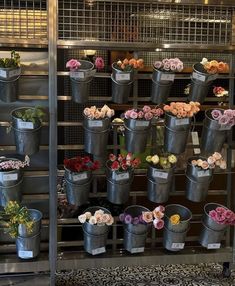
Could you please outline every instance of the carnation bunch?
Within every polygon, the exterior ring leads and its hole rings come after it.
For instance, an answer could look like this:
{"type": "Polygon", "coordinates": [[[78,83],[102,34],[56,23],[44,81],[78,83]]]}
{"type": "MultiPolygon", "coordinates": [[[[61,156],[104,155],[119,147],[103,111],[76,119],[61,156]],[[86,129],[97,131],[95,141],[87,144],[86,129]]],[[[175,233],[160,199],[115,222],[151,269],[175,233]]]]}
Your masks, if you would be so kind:
{"type": "Polygon", "coordinates": [[[115,113],[113,109],[111,109],[105,104],[103,107],[99,108],[95,106],[87,107],[85,108],[83,112],[86,117],[88,117],[88,119],[102,119],[106,117],[110,118],[115,115],[113,114],[115,113]]]}
{"type": "Polygon", "coordinates": [[[168,59],[166,58],[161,61],[155,61],[153,66],[157,69],[163,71],[170,72],[168,71],[175,72],[180,72],[182,71],[184,67],[183,66],[183,62],[178,58],[172,58],[168,59]]]}
{"type": "Polygon", "coordinates": [[[133,225],[142,224],[146,224],[153,223],[153,226],[157,229],[162,229],[164,226],[164,222],[162,218],[164,217],[164,213],[165,209],[164,207],[160,205],[161,206],[156,207],[153,211],[149,211],[143,212],[138,216],[133,217],[129,214],[127,213],[123,213],[119,215],[119,220],[125,224],[135,224],[133,225]]]}
{"type": "Polygon", "coordinates": [[[207,58],[203,58],[201,62],[200,62],[203,66],[204,69],[207,73],[212,74],[227,72],[229,71],[229,67],[228,64],[221,61],[219,62],[215,60],[208,61],[208,59],[207,58]]]}
{"type": "Polygon", "coordinates": [[[138,158],[136,158],[130,153],[129,153],[125,156],[121,154],[118,154],[118,156],[111,154],[109,155],[109,159],[107,162],[107,166],[113,171],[125,171],[129,169],[131,169],[138,168],[141,162],[142,161],[138,158]]]}
{"type": "Polygon", "coordinates": [[[217,122],[223,126],[226,126],[231,127],[235,125],[235,110],[229,109],[223,111],[221,110],[215,109],[211,111],[211,115],[214,120],[219,121],[217,122]]]}
{"type": "Polygon", "coordinates": [[[99,161],[95,160],[93,162],[89,156],[87,156],[83,157],[79,156],[68,159],[66,157],[64,160],[64,167],[72,172],[78,172],[89,171],[93,171],[99,169],[100,165],[99,161]]]}
{"type": "Polygon", "coordinates": [[[177,157],[173,154],[168,154],[158,155],[156,154],[152,156],[150,155],[146,157],[146,161],[152,165],[157,168],[164,169],[168,169],[172,167],[176,164],[177,160],[177,157]]]}
{"type": "Polygon", "coordinates": [[[111,214],[105,213],[104,210],[100,209],[98,211],[97,209],[93,215],[92,214],[91,212],[85,212],[85,213],[78,216],[78,218],[79,222],[83,224],[84,223],[86,222],[90,224],[95,225],[101,226],[106,225],[110,226],[111,225],[114,223],[114,219],[111,214]]]}
{"type": "Polygon", "coordinates": [[[189,103],[179,102],[171,102],[170,105],[165,105],[163,109],[165,110],[163,111],[170,113],[178,118],[188,118],[193,117],[196,113],[200,111],[200,104],[201,103],[197,102],[190,101],[189,103]]]}
{"type": "Polygon", "coordinates": [[[210,169],[214,169],[216,166],[222,169],[226,169],[227,167],[226,161],[223,159],[221,154],[217,152],[214,152],[212,155],[207,158],[207,160],[197,159],[199,160],[192,160],[191,163],[192,165],[200,168],[204,170],[210,169]]]}
{"type": "Polygon", "coordinates": [[[30,162],[30,160],[29,156],[26,155],[25,158],[25,160],[23,161],[16,159],[8,159],[4,157],[0,157],[0,171],[5,171],[18,170],[27,166],[29,166],[30,162]]]}
{"type": "Polygon", "coordinates": [[[159,117],[163,114],[163,110],[160,108],[152,108],[149,106],[146,105],[142,108],[136,109],[132,109],[128,110],[124,113],[124,117],[127,119],[135,119],[146,120],[150,120],[155,117],[159,117]]]}
{"type": "Polygon", "coordinates": [[[209,211],[209,217],[214,221],[219,224],[230,225],[235,225],[235,213],[232,211],[226,208],[222,207],[218,207],[214,210],[209,211]]]}
{"type": "Polygon", "coordinates": [[[217,97],[223,97],[228,96],[228,91],[223,88],[224,87],[219,86],[215,86],[213,89],[213,94],[217,97]]]}
{"type": "Polygon", "coordinates": [[[139,59],[131,58],[129,61],[126,57],[123,61],[119,60],[115,63],[114,62],[114,67],[122,71],[130,71],[134,68],[135,69],[140,69],[144,67],[144,63],[143,59],[139,59]]]}

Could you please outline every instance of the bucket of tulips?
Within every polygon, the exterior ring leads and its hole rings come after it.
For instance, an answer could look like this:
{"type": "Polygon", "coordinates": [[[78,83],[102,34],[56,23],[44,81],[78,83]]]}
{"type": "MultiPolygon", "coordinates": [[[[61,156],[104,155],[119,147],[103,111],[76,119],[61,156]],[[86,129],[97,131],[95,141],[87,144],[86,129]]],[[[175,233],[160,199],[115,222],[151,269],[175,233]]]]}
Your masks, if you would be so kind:
{"type": "Polygon", "coordinates": [[[138,205],[134,205],[126,208],[123,213],[119,215],[119,220],[123,223],[124,231],[124,248],[131,253],[139,253],[144,252],[145,245],[148,232],[152,225],[158,230],[162,229],[164,227],[164,223],[163,219],[164,215],[164,206],[158,206],[152,211],[143,206],[138,205]]]}
{"type": "Polygon", "coordinates": [[[219,249],[221,246],[221,241],[223,240],[225,232],[231,224],[233,227],[235,224],[235,213],[224,206],[220,204],[216,203],[209,203],[204,206],[204,213],[202,217],[202,229],[200,233],[199,242],[202,246],[207,248],[208,249],[219,249]]]}

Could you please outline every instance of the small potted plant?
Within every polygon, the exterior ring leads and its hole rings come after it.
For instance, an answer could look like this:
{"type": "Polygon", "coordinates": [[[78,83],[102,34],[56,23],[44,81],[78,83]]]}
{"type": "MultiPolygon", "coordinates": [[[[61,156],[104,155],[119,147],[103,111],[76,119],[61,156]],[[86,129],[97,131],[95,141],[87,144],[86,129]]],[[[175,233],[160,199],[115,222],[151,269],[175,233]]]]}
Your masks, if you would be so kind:
{"type": "Polygon", "coordinates": [[[128,199],[131,186],[133,179],[134,173],[134,169],[138,167],[141,163],[139,158],[135,158],[130,152],[125,156],[119,153],[116,157],[113,153],[109,155],[109,159],[106,163],[107,185],[107,197],[110,202],[116,204],[124,204],[128,199]]]}
{"type": "Polygon", "coordinates": [[[174,177],[174,168],[177,161],[177,157],[173,154],[164,154],[158,155],[156,154],[152,156],[150,155],[145,158],[148,163],[148,167],[147,176],[148,184],[147,191],[148,199],[153,202],[158,203],[163,203],[168,200],[174,177]]]}
{"type": "Polygon", "coordinates": [[[96,160],[93,161],[89,156],[81,157],[83,156],[77,156],[69,159],[65,158],[64,160],[65,178],[65,187],[68,203],[73,205],[80,206],[86,204],[88,201],[92,178],[92,171],[99,169],[100,165],[98,161],[96,160]]]}
{"type": "Polygon", "coordinates": [[[27,155],[33,155],[39,151],[41,133],[42,121],[45,117],[45,113],[41,107],[22,107],[14,109],[11,113],[11,117],[12,121],[9,131],[13,129],[16,148],[18,154],[27,155]]]}
{"type": "Polygon", "coordinates": [[[0,58],[0,99],[5,102],[13,102],[17,100],[18,96],[18,80],[21,74],[20,63],[20,57],[19,53],[18,53],[13,50],[11,53],[11,57],[9,58],[0,58]]]}

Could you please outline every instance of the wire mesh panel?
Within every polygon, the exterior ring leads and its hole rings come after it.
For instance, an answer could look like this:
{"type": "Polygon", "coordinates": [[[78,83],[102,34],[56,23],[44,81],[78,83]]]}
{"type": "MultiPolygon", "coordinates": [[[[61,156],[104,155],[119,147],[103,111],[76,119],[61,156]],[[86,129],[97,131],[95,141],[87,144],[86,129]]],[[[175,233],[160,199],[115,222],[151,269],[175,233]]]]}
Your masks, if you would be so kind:
{"type": "Polygon", "coordinates": [[[5,0],[0,2],[0,38],[30,39],[47,39],[47,1],[45,0],[5,0]]]}
{"type": "Polygon", "coordinates": [[[192,6],[186,5],[177,5],[145,3],[138,1],[135,3],[128,3],[116,1],[86,1],[64,0],[59,2],[59,39],[66,40],[109,41],[121,43],[130,42],[141,42],[162,44],[167,43],[202,44],[228,45],[231,41],[232,13],[234,8],[214,6],[196,5],[192,6]]]}

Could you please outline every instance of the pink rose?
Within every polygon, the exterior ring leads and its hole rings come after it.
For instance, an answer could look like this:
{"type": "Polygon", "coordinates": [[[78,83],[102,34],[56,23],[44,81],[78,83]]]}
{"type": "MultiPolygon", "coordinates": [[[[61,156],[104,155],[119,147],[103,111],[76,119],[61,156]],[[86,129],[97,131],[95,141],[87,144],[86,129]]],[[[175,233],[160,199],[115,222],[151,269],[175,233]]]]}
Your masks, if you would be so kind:
{"type": "Polygon", "coordinates": [[[146,105],[142,108],[144,113],[150,112],[151,111],[151,107],[146,105]]]}
{"type": "Polygon", "coordinates": [[[223,125],[227,125],[229,123],[230,119],[227,115],[222,115],[219,119],[219,121],[218,119],[219,124],[223,125]]]}
{"type": "Polygon", "coordinates": [[[222,214],[226,211],[225,208],[221,207],[217,207],[216,210],[216,211],[218,214],[222,214]]]}
{"type": "Polygon", "coordinates": [[[114,161],[111,165],[111,169],[114,170],[114,171],[119,169],[120,167],[119,163],[116,161],[114,161]]]}
{"type": "Polygon", "coordinates": [[[153,118],[153,114],[151,112],[147,112],[146,114],[145,112],[144,118],[147,120],[151,120],[153,118]]]}
{"type": "Polygon", "coordinates": [[[69,60],[66,64],[66,68],[68,68],[72,71],[76,70],[77,69],[81,66],[81,63],[75,59],[73,59],[69,60]]]}
{"type": "Polygon", "coordinates": [[[162,66],[162,62],[160,61],[155,61],[154,66],[156,69],[160,69],[162,66]]]}
{"type": "Polygon", "coordinates": [[[215,210],[211,210],[210,212],[209,210],[209,215],[214,221],[216,219],[217,213],[215,210]]]}
{"type": "Polygon", "coordinates": [[[153,224],[155,228],[159,230],[160,228],[161,230],[164,226],[164,221],[161,219],[154,219],[153,224]]]}
{"type": "Polygon", "coordinates": [[[178,63],[176,67],[177,71],[180,72],[183,70],[183,63],[178,63]]]}
{"type": "Polygon", "coordinates": [[[98,70],[103,69],[105,65],[104,66],[104,61],[102,57],[97,57],[95,61],[95,65],[98,70]]]}
{"type": "Polygon", "coordinates": [[[216,110],[216,109],[212,111],[211,114],[212,118],[215,120],[220,120],[218,119],[222,116],[222,112],[220,110],[216,110]]]}
{"type": "Polygon", "coordinates": [[[141,119],[144,117],[144,112],[143,111],[139,111],[138,114],[138,118],[141,119]]]}
{"type": "Polygon", "coordinates": [[[110,154],[109,156],[109,160],[112,162],[114,162],[116,160],[116,156],[114,154],[110,154]]]}
{"type": "Polygon", "coordinates": [[[163,65],[167,63],[169,63],[169,59],[165,58],[167,59],[163,59],[162,61],[163,65]]]}
{"type": "Polygon", "coordinates": [[[227,218],[228,219],[233,218],[234,213],[230,210],[226,210],[224,214],[225,218],[227,218]]]}
{"type": "Polygon", "coordinates": [[[170,67],[171,70],[174,71],[176,70],[176,65],[175,64],[171,64],[170,67]]]}
{"type": "Polygon", "coordinates": [[[127,110],[124,114],[125,118],[128,119],[130,118],[130,113],[131,115],[132,110],[127,110]]]}
{"type": "Polygon", "coordinates": [[[164,70],[169,71],[171,66],[170,67],[170,63],[165,63],[163,67],[164,70]]]}
{"type": "Polygon", "coordinates": [[[131,119],[137,119],[138,115],[137,112],[133,111],[131,111],[130,116],[131,119]]]}

